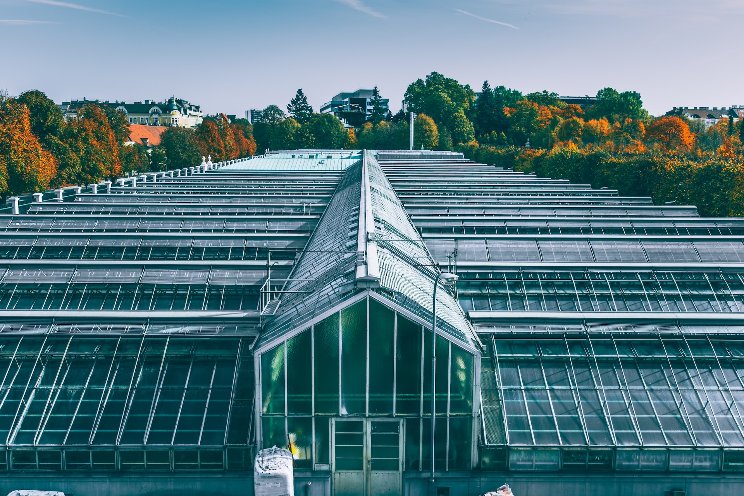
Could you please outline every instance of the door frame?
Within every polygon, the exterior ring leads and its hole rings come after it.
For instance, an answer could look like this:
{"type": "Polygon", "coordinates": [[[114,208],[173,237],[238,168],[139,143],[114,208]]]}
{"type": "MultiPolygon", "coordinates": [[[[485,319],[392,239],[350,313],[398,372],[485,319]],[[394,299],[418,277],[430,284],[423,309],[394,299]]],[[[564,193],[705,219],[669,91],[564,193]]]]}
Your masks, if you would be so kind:
{"type": "Polygon", "coordinates": [[[397,422],[399,425],[399,462],[398,471],[401,491],[403,487],[403,472],[405,461],[405,423],[403,418],[379,417],[332,417],[331,420],[329,440],[331,444],[329,452],[332,488],[331,489],[332,495],[335,495],[335,490],[334,483],[335,479],[334,475],[336,471],[335,464],[335,445],[336,421],[361,421],[363,425],[363,440],[364,444],[363,453],[364,491],[362,496],[370,496],[371,482],[371,426],[372,422],[397,422]]]}

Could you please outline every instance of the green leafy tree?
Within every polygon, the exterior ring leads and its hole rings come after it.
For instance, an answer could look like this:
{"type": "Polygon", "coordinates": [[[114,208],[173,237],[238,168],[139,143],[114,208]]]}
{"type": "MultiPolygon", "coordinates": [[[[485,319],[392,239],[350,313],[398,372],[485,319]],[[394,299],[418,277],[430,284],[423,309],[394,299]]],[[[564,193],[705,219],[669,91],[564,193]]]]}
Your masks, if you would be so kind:
{"type": "Polygon", "coordinates": [[[201,161],[202,156],[196,134],[192,129],[176,127],[169,127],[162,133],[160,147],[164,152],[166,158],[167,168],[172,169],[198,165],[201,161]]]}
{"type": "Polygon", "coordinates": [[[150,163],[150,159],[146,147],[141,144],[136,143],[129,145],[123,146],[121,152],[122,172],[147,171],[151,170],[150,163]]]}
{"type": "Polygon", "coordinates": [[[420,114],[415,118],[414,129],[414,148],[421,149],[433,150],[437,148],[439,144],[439,131],[437,126],[433,119],[424,114],[420,114]]]}
{"type": "Polygon", "coordinates": [[[375,125],[383,120],[387,119],[388,115],[388,111],[385,106],[379,90],[376,85],[373,90],[371,101],[370,103],[371,107],[371,115],[369,120],[375,125]]]}
{"type": "Polygon", "coordinates": [[[439,127],[445,126],[452,130],[454,136],[456,126],[462,127],[462,123],[457,123],[460,119],[459,113],[468,116],[475,101],[475,92],[467,85],[462,85],[457,81],[434,72],[427,76],[425,80],[420,79],[410,85],[405,94],[405,100],[410,111],[417,113],[422,113],[432,117],[439,127]]]}
{"type": "Polygon", "coordinates": [[[313,114],[304,125],[303,124],[297,133],[298,146],[305,148],[336,149],[343,148],[348,139],[348,135],[341,121],[332,114],[313,114]]]}
{"type": "Polygon", "coordinates": [[[527,95],[524,97],[528,100],[536,103],[543,106],[558,106],[556,107],[566,106],[559,99],[559,95],[553,92],[549,92],[546,90],[539,92],[534,92],[527,95]]]}
{"type": "Polygon", "coordinates": [[[626,91],[621,93],[612,88],[604,88],[597,93],[597,102],[589,108],[587,112],[588,116],[595,119],[606,118],[611,122],[621,122],[628,118],[633,119],[648,119],[648,113],[644,110],[641,95],[633,91],[626,91]]]}
{"type": "Polygon", "coordinates": [[[565,141],[563,142],[571,141],[577,144],[581,143],[581,139],[584,129],[584,122],[582,119],[575,117],[574,117],[561,121],[556,130],[556,136],[559,141],[565,141]]]}
{"type": "Polygon", "coordinates": [[[78,180],[82,175],[82,170],[80,158],[74,151],[72,146],[75,141],[74,132],[68,128],[65,132],[63,136],[59,137],[51,135],[47,136],[45,146],[53,155],[57,163],[57,173],[50,186],[53,187],[63,187],[78,184],[82,181],[78,180]]]}
{"type": "Polygon", "coordinates": [[[31,129],[33,133],[42,143],[46,144],[49,137],[55,137],[59,139],[64,132],[65,124],[62,112],[58,105],[50,99],[42,92],[38,90],[32,90],[25,92],[18,96],[17,101],[27,107],[30,113],[31,129]]]}
{"type": "Polygon", "coordinates": [[[463,110],[459,110],[454,116],[452,120],[452,127],[451,131],[452,135],[452,139],[455,145],[466,144],[475,141],[475,131],[472,122],[468,119],[463,110]]]}
{"type": "Polygon", "coordinates": [[[308,122],[313,114],[313,108],[309,103],[301,87],[297,92],[295,96],[290,102],[287,108],[289,114],[301,124],[308,122]]]}
{"type": "Polygon", "coordinates": [[[453,149],[454,145],[452,135],[448,128],[444,127],[440,127],[439,140],[439,144],[438,149],[448,151],[453,149]]]}

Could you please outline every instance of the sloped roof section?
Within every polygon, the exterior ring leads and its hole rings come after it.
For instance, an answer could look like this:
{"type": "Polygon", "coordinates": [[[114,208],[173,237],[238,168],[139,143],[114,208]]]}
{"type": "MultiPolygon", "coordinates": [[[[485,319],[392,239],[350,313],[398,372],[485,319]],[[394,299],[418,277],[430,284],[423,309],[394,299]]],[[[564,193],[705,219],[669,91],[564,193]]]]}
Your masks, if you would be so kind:
{"type": "Polygon", "coordinates": [[[260,342],[270,341],[282,334],[295,328],[339,303],[352,294],[355,288],[355,270],[357,258],[357,242],[362,161],[357,159],[356,163],[347,169],[336,190],[333,197],[288,280],[280,292],[280,299],[273,316],[267,316],[268,320],[261,337],[260,342]]]}
{"type": "MultiPolygon", "coordinates": [[[[359,160],[348,168],[322,218],[288,281],[280,292],[281,298],[266,323],[259,345],[273,340],[285,333],[306,326],[307,322],[365,290],[372,290],[426,322],[432,320],[434,281],[437,277],[438,268],[373,154],[365,151],[359,160]]],[[[444,288],[437,291],[437,329],[471,350],[477,346],[478,338],[457,301],[444,288]]]]}
{"type": "MultiPolygon", "coordinates": [[[[380,279],[379,290],[391,299],[423,319],[431,319],[433,299],[434,283],[439,270],[420,235],[416,230],[374,155],[369,153],[365,156],[365,163],[369,179],[372,215],[374,219],[374,239],[376,243],[380,279]]],[[[478,339],[460,306],[448,291],[441,288],[437,291],[437,311],[438,327],[463,344],[474,347],[478,339]]]]}
{"type": "Polygon", "coordinates": [[[223,166],[221,171],[243,171],[247,170],[254,171],[343,171],[360,160],[361,155],[353,151],[307,151],[299,150],[295,152],[285,152],[275,153],[245,161],[241,161],[223,166]]]}

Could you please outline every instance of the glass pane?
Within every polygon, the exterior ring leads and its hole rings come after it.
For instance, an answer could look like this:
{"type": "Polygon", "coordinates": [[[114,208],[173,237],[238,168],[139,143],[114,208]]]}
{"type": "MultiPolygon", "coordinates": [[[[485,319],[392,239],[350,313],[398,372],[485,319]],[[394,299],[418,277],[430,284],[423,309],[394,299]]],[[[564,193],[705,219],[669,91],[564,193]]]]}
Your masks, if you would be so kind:
{"type": "Polygon", "coordinates": [[[405,466],[406,470],[420,470],[420,452],[421,428],[419,419],[405,419],[405,434],[406,438],[405,445],[405,466]]]}
{"type": "Polygon", "coordinates": [[[451,373],[450,396],[450,413],[462,413],[467,414],[472,413],[473,377],[473,356],[469,353],[454,345],[451,346],[451,373]]]}
{"type": "Polygon", "coordinates": [[[400,468],[400,423],[397,421],[372,421],[369,426],[370,430],[370,469],[377,471],[398,471],[400,468]]]}
{"type": "Polygon", "coordinates": [[[393,413],[394,360],[393,352],[394,344],[394,312],[375,301],[370,299],[370,318],[369,351],[370,356],[369,413],[393,413]]]}
{"type": "MultiPolygon", "coordinates": [[[[444,417],[438,417],[436,420],[434,437],[435,445],[435,470],[445,470],[447,433],[447,419],[444,417]]],[[[422,419],[423,428],[422,435],[422,470],[430,470],[431,464],[431,441],[432,437],[431,428],[431,418],[426,419],[422,419]]]]}
{"type": "Polygon", "coordinates": [[[264,448],[276,446],[277,447],[287,447],[288,443],[285,431],[285,417],[262,417],[262,444],[264,448]]]}
{"type": "Polygon", "coordinates": [[[366,379],[366,342],[367,338],[366,325],[366,300],[362,300],[341,312],[342,338],[342,384],[341,415],[365,413],[366,379]]]}
{"type": "Polygon", "coordinates": [[[311,358],[311,334],[309,330],[300,333],[287,341],[287,406],[289,414],[296,413],[312,414],[312,403],[311,399],[312,389],[311,358]]]}
{"type": "Polygon", "coordinates": [[[421,347],[422,331],[421,327],[398,315],[397,322],[396,369],[397,373],[396,398],[396,414],[419,414],[420,410],[421,378],[421,347]]]}
{"type": "Polygon", "coordinates": [[[339,314],[334,314],[315,326],[314,331],[315,401],[315,413],[328,414],[338,414],[339,396],[339,314]]]}
{"type": "Polygon", "coordinates": [[[432,399],[431,382],[432,369],[431,365],[432,355],[432,334],[430,329],[424,329],[422,338],[423,340],[423,355],[422,359],[423,365],[423,389],[422,393],[423,399],[423,414],[431,414],[431,403],[432,399]]]}
{"type": "Polygon", "coordinates": [[[315,420],[315,462],[318,464],[329,464],[329,425],[330,423],[328,418],[316,417],[315,420]]]}
{"type": "Polygon", "coordinates": [[[437,414],[447,414],[448,399],[449,365],[450,360],[449,353],[449,341],[437,335],[436,344],[436,410],[437,414]]]}
{"type": "Polygon", "coordinates": [[[449,463],[448,470],[469,470],[471,467],[471,453],[472,417],[450,417],[449,446],[449,450],[448,457],[449,463]]]}
{"type": "Polygon", "coordinates": [[[335,428],[334,452],[336,470],[363,470],[364,464],[364,425],[363,421],[335,421],[335,428]]]}
{"type": "Polygon", "coordinates": [[[287,419],[288,439],[289,448],[295,461],[295,467],[302,468],[310,468],[312,463],[312,418],[308,417],[302,418],[290,417],[287,419]]]}
{"type": "Polygon", "coordinates": [[[284,414],[285,412],[285,379],[284,360],[285,346],[282,342],[282,344],[269,351],[265,352],[261,355],[262,383],[262,412],[284,414]]]}

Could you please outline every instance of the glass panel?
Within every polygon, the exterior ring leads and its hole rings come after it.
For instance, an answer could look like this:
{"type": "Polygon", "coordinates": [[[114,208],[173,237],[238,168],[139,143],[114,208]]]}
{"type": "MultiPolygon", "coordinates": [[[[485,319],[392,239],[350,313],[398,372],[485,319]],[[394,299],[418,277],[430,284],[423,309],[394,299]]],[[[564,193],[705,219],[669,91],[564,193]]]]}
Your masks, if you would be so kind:
{"type": "Polygon", "coordinates": [[[367,329],[366,300],[362,300],[341,312],[342,338],[342,384],[341,415],[354,414],[364,414],[366,406],[365,402],[366,390],[366,347],[367,329]]]}
{"type": "Polygon", "coordinates": [[[395,315],[393,311],[373,300],[370,300],[370,320],[369,343],[370,367],[369,382],[369,413],[393,413],[394,359],[393,353],[394,343],[394,321],[395,315]]]}
{"type": "Polygon", "coordinates": [[[288,413],[299,413],[312,414],[312,402],[311,398],[312,390],[311,357],[311,334],[308,330],[300,333],[287,341],[287,403],[288,413]]]}
{"type": "Polygon", "coordinates": [[[400,422],[396,421],[370,421],[370,466],[371,470],[380,471],[398,471],[400,468],[400,422]]]}
{"type": "Polygon", "coordinates": [[[316,417],[315,419],[315,463],[320,464],[329,464],[329,449],[330,445],[329,440],[329,426],[330,422],[328,418],[316,417]]]}
{"type": "Polygon", "coordinates": [[[281,344],[273,349],[265,352],[261,355],[262,385],[262,413],[285,414],[285,372],[284,363],[285,345],[281,344]]]}
{"type": "Polygon", "coordinates": [[[421,470],[420,465],[421,461],[420,457],[421,425],[419,419],[405,419],[405,470],[421,470]]]}
{"type": "MultiPolygon", "coordinates": [[[[435,443],[435,470],[445,470],[447,433],[447,419],[444,417],[437,417],[435,427],[434,439],[435,443]]],[[[422,470],[430,470],[431,464],[431,418],[426,419],[422,419],[423,428],[422,435],[422,470]]]]}
{"type": "Polygon", "coordinates": [[[471,467],[471,457],[472,417],[452,417],[449,421],[449,437],[448,470],[469,470],[471,467]]]}
{"type": "Polygon", "coordinates": [[[315,326],[314,331],[315,403],[315,414],[338,414],[339,398],[339,314],[334,314],[315,326]]]}
{"type": "Polygon", "coordinates": [[[336,470],[353,470],[358,471],[364,469],[364,422],[359,420],[336,420],[335,425],[334,454],[336,470]]]}
{"type": "Polygon", "coordinates": [[[473,403],[472,404],[473,388],[473,371],[474,363],[473,356],[469,353],[454,345],[451,345],[451,373],[450,396],[450,414],[460,413],[467,414],[472,413],[473,403]]]}
{"type": "Polygon", "coordinates": [[[308,417],[304,418],[290,417],[287,419],[288,439],[289,448],[295,461],[295,467],[302,468],[310,468],[312,463],[312,418],[308,417]]]}
{"type": "Polygon", "coordinates": [[[397,374],[396,395],[396,414],[419,414],[420,410],[421,378],[421,347],[422,331],[421,327],[398,315],[397,322],[396,367],[397,374]]]}
{"type": "Polygon", "coordinates": [[[288,447],[288,442],[285,430],[285,417],[262,417],[262,444],[264,448],[276,446],[277,447],[288,447]]]}
{"type": "Polygon", "coordinates": [[[436,341],[436,410],[437,414],[446,414],[448,405],[449,369],[450,360],[449,351],[449,341],[438,335],[436,341]]]}

